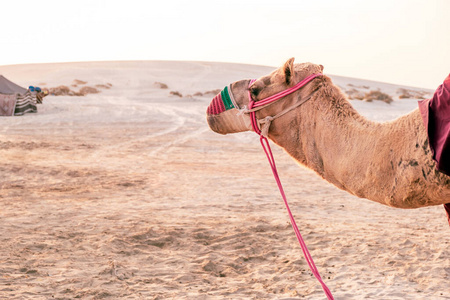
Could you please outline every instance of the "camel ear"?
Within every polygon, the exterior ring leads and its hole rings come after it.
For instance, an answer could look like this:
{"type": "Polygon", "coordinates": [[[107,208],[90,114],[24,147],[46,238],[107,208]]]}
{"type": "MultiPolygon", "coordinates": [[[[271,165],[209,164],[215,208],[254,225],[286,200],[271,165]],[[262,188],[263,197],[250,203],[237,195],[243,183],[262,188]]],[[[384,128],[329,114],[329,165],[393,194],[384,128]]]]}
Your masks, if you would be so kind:
{"type": "Polygon", "coordinates": [[[324,67],[323,65],[319,65],[320,68],[323,73],[324,67]]]}
{"type": "Polygon", "coordinates": [[[283,69],[285,77],[285,81],[288,86],[291,82],[291,80],[294,75],[294,62],[295,58],[291,58],[284,64],[283,69]]]}

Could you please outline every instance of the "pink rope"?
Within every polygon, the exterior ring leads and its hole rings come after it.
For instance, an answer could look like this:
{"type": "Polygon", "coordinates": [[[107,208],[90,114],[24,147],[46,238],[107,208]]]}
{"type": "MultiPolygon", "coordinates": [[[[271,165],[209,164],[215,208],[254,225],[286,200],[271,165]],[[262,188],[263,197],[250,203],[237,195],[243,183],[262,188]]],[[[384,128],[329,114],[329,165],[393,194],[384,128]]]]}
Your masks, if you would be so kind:
{"type": "MultiPolygon", "coordinates": [[[[322,279],[310,253],[304,241],[296,223],[287,201],[287,199],[278,174],[275,162],[268,139],[260,134],[261,132],[258,127],[255,112],[251,112],[250,115],[252,127],[255,132],[260,135],[260,142],[269,162],[273,174],[288,213],[290,221],[302,250],[304,256],[310,269],[321,285],[328,300],[334,300],[333,295],[322,279]]],[[[250,92],[248,92],[249,98],[249,109],[267,104],[277,100],[297,90],[313,79],[322,74],[314,74],[309,76],[291,88],[257,102],[253,101],[250,92]]],[[[256,80],[251,80],[249,86],[255,81],[256,80]]]]}
{"type": "Polygon", "coordinates": [[[304,256],[308,264],[310,269],[314,275],[321,285],[328,299],[330,300],[334,299],[332,293],[323,281],[320,274],[306,245],[299,230],[288,204],[286,196],[279,177],[272,152],[267,138],[260,136],[260,141],[262,146],[269,161],[273,174],[278,186],[285,205],[289,215],[290,221],[301,247],[304,256]]]}
{"type": "MultiPolygon", "coordinates": [[[[323,75],[320,73],[316,73],[318,74],[314,74],[310,75],[292,87],[278,93],[256,102],[254,107],[257,107],[262,106],[280,99],[294,92],[304,86],[313,79],[317,77],[323,75]]],[[[252,80],[250,84],[251,84],[256,80],[252,80]]]]}

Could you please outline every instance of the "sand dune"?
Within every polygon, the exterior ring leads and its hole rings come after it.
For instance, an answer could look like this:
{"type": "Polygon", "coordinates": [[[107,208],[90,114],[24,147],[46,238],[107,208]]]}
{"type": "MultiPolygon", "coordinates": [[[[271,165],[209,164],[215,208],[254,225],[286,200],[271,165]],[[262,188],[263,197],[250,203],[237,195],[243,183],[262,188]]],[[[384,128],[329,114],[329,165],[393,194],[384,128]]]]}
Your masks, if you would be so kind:
{"type": "MultiPolygon", "coordinates": [[[[210,132],[205,119],[205,110],[212,96],[205,92],[222,88],[231,81],[268,74],[272,67],[216,63],[188,62],[100,62],[84,63],[1,66],[0,73],[23,86],[45,83],[47,87],[72,84],[76,79],[92,86],[110,84],[112,88],[82,97],[48,96],[37,114],[0,118],[0,200],[2,204],[0,212],[0,299],[325,299],[321,287],[312,276],[302,255],[258,140],[253,133],[223,136],[210,132]],[[171,91],[179,92],[183,97],[170,95],[171,91]],[[166,89],[155,83],[167,84],[166,89]]],[[[311,172],[298,166],[282,150],[274,148],[279,172],[298,224],[320,272],[336,299],[450,299],[448,284],[450,273],[449,227],[442,207],[407,210],[394,209],[351,196],[324,182],[311,172]]],[[[334,76],[333,80],[343,88],[378,89],[392,96],[394,103],[352,101],[353,105],[368,118],[381,121],[392,119],[415,108],[417,100],[399,99],[398,88],[412,88],[334,76]]]]}

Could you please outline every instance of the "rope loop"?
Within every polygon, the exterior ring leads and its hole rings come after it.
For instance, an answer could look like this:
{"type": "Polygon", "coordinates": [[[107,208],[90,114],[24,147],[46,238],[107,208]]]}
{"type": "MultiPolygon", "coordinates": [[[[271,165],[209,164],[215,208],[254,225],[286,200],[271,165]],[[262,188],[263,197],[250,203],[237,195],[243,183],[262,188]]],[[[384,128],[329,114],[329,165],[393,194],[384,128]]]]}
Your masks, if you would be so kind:
{"type": "Polygon", "coordinates": [[[244,107],[241,109],[237,109],[238,111],[236,114],[236,116],[241,116],[245,114],[248,114],[249,112],[249,110],[245,104],[244,107]]]}
{"type": "Polygon", "coordinates": [[[262,125],[261,129],[261,133],[260,135],[266,138],[268,137],[268,134],[271,123],[275,118],[271,116],[266,116],[264,119],[258,120],[259,124],[262,125]]]}

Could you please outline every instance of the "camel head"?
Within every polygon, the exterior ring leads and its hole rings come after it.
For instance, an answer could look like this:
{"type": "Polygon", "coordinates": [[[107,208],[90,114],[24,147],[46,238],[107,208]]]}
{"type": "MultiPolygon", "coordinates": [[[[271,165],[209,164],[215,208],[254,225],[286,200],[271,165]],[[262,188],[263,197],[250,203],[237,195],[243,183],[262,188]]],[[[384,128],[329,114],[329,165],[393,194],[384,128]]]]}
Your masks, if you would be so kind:
{"type": "MultiPolygon", "coordinates": [[[[248,107],[250,94],[251,98],[256,102],[285,90],[293,86],[310,75],[323,72],[323,66],[310,63],[294,64],[294,58],[290,58],[285,64],[268,75],[259,78],[249,86],[251,79],[237,81],[224,88],[219,94],[214,97],[207,110],[207,120],[211,129],[216,132],[222,134],[234,133],[248,131],[252,130],[249,114],[245,112],[248,107]]],[[[313,90],[313,86],[308,85],[293,93],[256,112],[257,119],[263,119],[267,116],[272,116],[296,103],[299,99],[307,97],[313,90]]]]}

